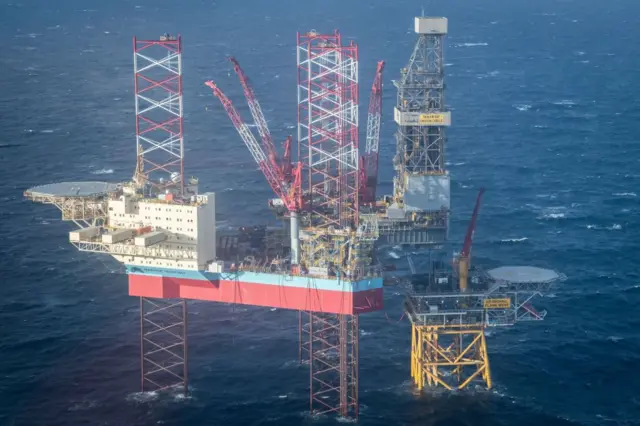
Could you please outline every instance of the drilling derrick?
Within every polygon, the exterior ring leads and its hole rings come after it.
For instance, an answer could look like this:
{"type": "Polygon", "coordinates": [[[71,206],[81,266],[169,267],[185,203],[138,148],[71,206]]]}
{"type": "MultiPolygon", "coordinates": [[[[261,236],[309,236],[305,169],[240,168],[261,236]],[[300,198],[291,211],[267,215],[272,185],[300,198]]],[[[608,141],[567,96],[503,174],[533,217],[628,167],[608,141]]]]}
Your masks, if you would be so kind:
{"type": "MultiPolygon", "coordinates": [[[[300,234],[301,250],[300,268],[306,273],[329,277],[336,280],[338,288],[362,284],[362,280],[377,279],[376,273],[371,267],[374,241],[378,238],[375,217],[359,217],[359,192],[360,178],[358,146],[358,48],[353,42],[344,46],[340,33],[322,34],[312,32],[298,35],[297,52],[298,76],[298,154],[305,167],[304,175],[308,201],[304,212],[303,227],[300,234]]],[[[351,315],[309,311],[301,316],[301,343],[310,361],[311,410],[320,413],[335,413],[347,417],[358,417],[358,312],[351,315]]]]}
{"type": "Polygon", "coordinates": [[[415,20],[415,31],[419,36],[406,69],[402,69],[400,79],[393,82],[397,89],[397,103],[394,109],[394,120],[398,126],[396,134],[396,153],[393,161],[396,172],[393,195],[384,198],[387,206],[386,217],[380,223],[381,243],[396,244],[411,244],[421,246],[434,246],[444,243],[448,234],[448,217],[450,205],[450,183],[444,160],[445,128],[451,124],[451,114],[446,109],[444,95],[443,40],[447,32],[447,19],[420,17],[415,20]]]}
{"type": "MultiPolygon", "coordinates": [[[[445,253],[442,247],[448,236],[450,197],[449,175],[445,169],[444,156],[445,130],[452,122],[444,101],[443,39],[449,29],[446,17],[415,17],[415,31],[418,37],[407,67],[401,70],[400,80],[393,81],[398,90],[398,98],[393,117],[397,123],[394,189],[393,195],[385,198],[386,211],[380,224],[381,243],[416,246],[429,249],[428,272],[421,276],[414,276],[405,299],[405,312],[411,324],[412,345],[411,356],[411,375],[418,390],[428,386],[459,390],[479,381],[490,389],[492,384],[485,333],[486,327],[509,326],[523,320],[542,320],[547,312],[537,312],[530,304],[530,300],[564,276],[542,268],[515,266],[501,267],[485,272],[477,267],[471,267],[471,247],[484,189],[480,189],[461,253],[454,257],[452,264],[442,260],[445,253]]],[[[413,263],[408,256],[410,267],[415,275],[413,263]]]]}

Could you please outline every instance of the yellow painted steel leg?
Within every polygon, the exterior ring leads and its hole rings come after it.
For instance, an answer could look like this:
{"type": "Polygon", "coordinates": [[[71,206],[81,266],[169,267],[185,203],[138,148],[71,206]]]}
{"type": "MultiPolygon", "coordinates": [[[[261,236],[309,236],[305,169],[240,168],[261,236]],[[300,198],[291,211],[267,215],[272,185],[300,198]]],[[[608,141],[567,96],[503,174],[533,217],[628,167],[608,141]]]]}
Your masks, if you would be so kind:
{"type": "Polygon", "coordinates": [[[413,383],[416,383],[416,379],[417,375],[416,370],[416,363],[417,359],[416,352],[416,326],[411,323],[411,378],[413,379],[413,383]]]}
{"type": "Polygon", "coordinates": [[[427,385],[431,387],[443,387],[449,390],[456,389],[463,389],[475,381],[482,380],[487,388],[491,389],[492,385],[484,328],[480,327],[471,328],[436,326],[412,325],[411,375],[417,389],[421,390],[427,385]]]}

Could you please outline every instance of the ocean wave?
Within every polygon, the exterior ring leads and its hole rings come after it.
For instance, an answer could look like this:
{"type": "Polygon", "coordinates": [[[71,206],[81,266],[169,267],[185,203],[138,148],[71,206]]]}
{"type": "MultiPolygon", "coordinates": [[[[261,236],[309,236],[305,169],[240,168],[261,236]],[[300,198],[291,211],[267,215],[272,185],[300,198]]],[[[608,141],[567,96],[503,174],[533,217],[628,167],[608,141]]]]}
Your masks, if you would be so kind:
{"type": "Polygon", "coordinates": [[[500,241],[505,243],[509,243],[522,242],[528,240],[528,238],[526,237],[520,237],[522,238],[517,238],[501,239],[500,241]]]}
{"type": "Polygon", "coordinates": [[[553,213],[549,212],[551,213],[544,213],[537,218],[542,219],[566,219],[566,217],[567,217],[565,213],[553,213]]]}
{"type": "Polygon", "coordinates": [[[517,104],[513,105],[513,107],[520,111],[527,111],[531,109],[532,105],[526,104],[517,104]]]}
{"type": "Polygon", "coordinates": [[[622,192],[620,193],[615,193],[611,194],[614,196],[625,197],[636,197],[637,195],[636,193],[632,192],[622,192]]]}
{"type": "Polygon", "coordinates": [[[469,47],[484,46],[488,46],[488,43],[482,42],[478,42],[476,43],[460,43],[453,45],[456,47],[469,47]]]}
{"type": "Polygon", "coordinates": [[[96,170],[91,172],[91,174],[98,175],[111,174],[115,171],[112,169],[108,169],[104,168],[102,169],[96,170]]]}
{"type": "Polygon", "coordinates": [[[538,215],[537,219],[544,220],[562,220],[572,218],[576,218],[575,208],[579,206],[578,204],[572,204],[571,209],[565,206],[561,206],[545,207],[541,208],[541,209],[534,205],[526,205],[538,211],[538,215]]]}
{"type": "Polygon", "coordinates": [[[610,230],[608,231],[617,230],[621,230],[622,228],[623,227],[619,224],[615,224],[615,223],[611,226],[605,227],[597,225],[590,224],[586,226],[588,228],[586,229],[601,230],[610,230]]]}
{"type": "Polygon", "coordinates": [[[539,198],[547,198],[552,200],[557,198],[557,196],[552,194],[536,194],[536,197],[539,198]]]}
{"type": "Polygon", "coordinates": [[[574,106],[577,104],[573,101],[564,99],[566,100],[563,100],[552,102],[554,105],[563,106],[574,106]]]}

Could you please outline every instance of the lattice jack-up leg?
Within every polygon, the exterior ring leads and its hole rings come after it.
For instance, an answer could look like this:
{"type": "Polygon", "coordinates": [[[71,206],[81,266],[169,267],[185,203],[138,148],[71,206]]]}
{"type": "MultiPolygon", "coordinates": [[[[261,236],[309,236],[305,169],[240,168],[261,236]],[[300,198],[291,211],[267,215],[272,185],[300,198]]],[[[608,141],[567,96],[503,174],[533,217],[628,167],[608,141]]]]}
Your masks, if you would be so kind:
{"type": "Polygon", "coordinates": [[[359,405],[358,398],[358,341],[359,335],[358,316],[334,314],[310,313],[309,333],[310,377],[310,408],[312,412],[320,414],[335,413],[348,418],[357,418],[359,405]]]}
{"type": "Polygon", "coordinates": [[[159,299],[152,299],[140,297],[141,354],[141,391],[158,391],[170,388],[182,387],[186,396],[188,390],[187,357],[187,305],[185,300],[159,299]]]}

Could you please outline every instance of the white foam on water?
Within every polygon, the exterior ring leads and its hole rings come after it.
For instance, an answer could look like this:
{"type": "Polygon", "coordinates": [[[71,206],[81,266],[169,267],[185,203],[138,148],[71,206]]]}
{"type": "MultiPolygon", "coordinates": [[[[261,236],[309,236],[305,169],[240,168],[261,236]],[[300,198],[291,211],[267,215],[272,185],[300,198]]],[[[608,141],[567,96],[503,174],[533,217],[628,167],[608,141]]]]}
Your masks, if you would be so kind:
{"type": "Polygon", "coordinates": [[[563,106],[574,106],[577,104],[573,101],[564,99],[566,100],[563,100],[552,102],[554,105],[563,106]]]}
{"type": "Polygon", "coordinates": [[[389,256],[395,259],[399,259],[400,257],[401,256],[393,251],[388,252],[389,256]]]}
{"type": "Polygon", "coordinates": [[[622,226],[619,224],[615,224],[615,223],[611,226],[605,227],[597,225],[590,224],[586,226],[588,228],[586,229],[599,230],[607,230],[611,231],[616,230],[621,230],[622,226]]]}
{"type": "Polygon", "coordinates": [[[515,104],[517,105],[513,105],[513,107],[520,111],[526,111],[530,110],[532,106],[528,104],[515,104]]]}
{"type": "Polygon", "coordinates": [[[542,215],[542,217],[548,219],[562,219],[566,218],[566,217],[565,213],[547,213],[542,215]]]}
{"type": "Polygon", "coordinates": [[[454,46],[457,47],[471,47],[484,46],[488,46],[488,43],[482,42],[478,42],[476,43],[459,43],[454,46]]]}
{"type": "Polygon", "coordinates": [[[102,169],[96,170],[91,172],[91,174],[98,175],[111,174],[115,171],[112,169],[108,169],[104,168],[102,169]]]}
{"type": "Polygon", "coordinates": [[[511,243],[518,242],[522,242],[528,240],[528,238],[526,237],[523,237],[519,238],[514,238],[506,239],[502,239],[501,242],[507,242],[511,243]]]}

